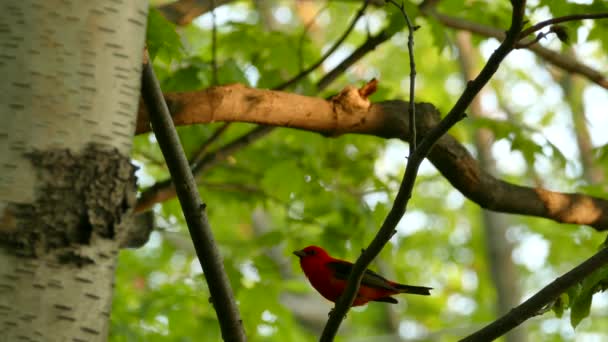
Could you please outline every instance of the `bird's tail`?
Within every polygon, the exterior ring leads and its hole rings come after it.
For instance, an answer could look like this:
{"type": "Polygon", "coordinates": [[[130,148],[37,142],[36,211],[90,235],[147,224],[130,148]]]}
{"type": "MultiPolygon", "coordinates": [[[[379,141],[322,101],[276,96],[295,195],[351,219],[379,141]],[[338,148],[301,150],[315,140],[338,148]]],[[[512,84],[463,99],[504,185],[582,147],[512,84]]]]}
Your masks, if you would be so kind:
{"type": "Polygon", "coordinates": [[[421,295],[431,295],[430,291],[432,288],[428,287],[405,285],[396,283],[392,285],[398,290],[399,290],[399,293],[405,293],[421,295]]]}

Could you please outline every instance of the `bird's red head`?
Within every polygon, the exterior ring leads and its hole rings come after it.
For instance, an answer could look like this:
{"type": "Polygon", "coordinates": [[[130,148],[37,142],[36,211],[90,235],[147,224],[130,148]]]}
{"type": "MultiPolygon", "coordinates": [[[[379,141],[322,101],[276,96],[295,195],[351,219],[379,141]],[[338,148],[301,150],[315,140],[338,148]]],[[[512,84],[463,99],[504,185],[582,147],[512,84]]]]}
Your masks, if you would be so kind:
{"type": "Polygon", "coordinates": [[[301,261],[304,259],[319,259],[324,260],[328,258],[330,258],[328,254],[323,248],[316,246],[309,246],[301,250],[295,251],[292,253],[299,257],[301,261]]]}

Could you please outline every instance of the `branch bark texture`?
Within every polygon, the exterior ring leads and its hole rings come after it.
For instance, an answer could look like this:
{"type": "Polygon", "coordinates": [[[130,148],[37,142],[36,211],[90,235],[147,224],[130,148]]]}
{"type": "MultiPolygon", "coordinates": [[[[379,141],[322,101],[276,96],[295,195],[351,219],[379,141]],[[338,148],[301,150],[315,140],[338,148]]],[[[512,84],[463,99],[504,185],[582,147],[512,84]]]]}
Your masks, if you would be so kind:
{"type": "MultiPolygon", "coordinates": [[[[245,122],[301,129],[321,133],[327,136],[337,136],[348,133],[363,134],[386,138],[409,139],[408,102],[395,100],[372,103],[361,102],[356,87],[347,87],[337,96],[330,100],[277,91],[249,88],[239,84],[215,87],[199,91],[164,94],[176,125],[187,125],[220,121],[225,122],[245,122]]],[[[565,193],[516,185],[499,179],[484,171],[466,148],[451,135],[446,134],[437,141],[430,153],[428,158],[450,183],[464,195],[484,208],[500,212],[548,218],[558,222],[589,225],[599,231],[608,230],[608,200],[577,193],[565,193]]],[[[440,115],[434,106],[428,103],[416,103],[418,137],[424,137],[440,120],[440,115]]],[[[137,125],[137,134],[149,131],[148,107],[141,105],[137,125]]]]}
{"type": "Polygon", "coordinates": [[[204,272],[211,295],[211,299],[219,321],[222,335],[224,341],[247,341],[240,316],[227,275],[224,270],[222,258],[217,248],[205,210],[205,206],[202,202],[189,166],[158,83],[150,63],[145,63],[142,78],[142,95],[147,106],[150,110],[150,119],[157,139],[168,166],[187,224],[200,263],[204,272]]]}
{"type": "Polygon", "coordinates": [[[478,331],[461,340],[463,342],[492,341],[535,315],[548,305],[555,301],[561,294],[600,268],[608,264],[608,248],[604,248],[581,264],[562,276],[558,278],[520,305],[513,309],[507,314],[478,331]]]}

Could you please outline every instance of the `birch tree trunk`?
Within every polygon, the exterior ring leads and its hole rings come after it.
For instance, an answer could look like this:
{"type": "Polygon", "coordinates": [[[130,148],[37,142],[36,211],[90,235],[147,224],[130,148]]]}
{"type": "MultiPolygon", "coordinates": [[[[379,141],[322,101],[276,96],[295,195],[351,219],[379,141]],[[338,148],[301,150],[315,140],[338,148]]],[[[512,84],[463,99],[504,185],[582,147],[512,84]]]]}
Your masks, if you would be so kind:
{"type": "Polygon", "coordinates": [[[132,226],[130,210],[135,198],[135,179],[129,157],[139,96],[140,78],[147,14],[147,2],[143,0],[120,1],[11,0],[0,3],[0,162],[0,341],[107,341],[114,271],[118,249],[127,239],[132,226]]]}

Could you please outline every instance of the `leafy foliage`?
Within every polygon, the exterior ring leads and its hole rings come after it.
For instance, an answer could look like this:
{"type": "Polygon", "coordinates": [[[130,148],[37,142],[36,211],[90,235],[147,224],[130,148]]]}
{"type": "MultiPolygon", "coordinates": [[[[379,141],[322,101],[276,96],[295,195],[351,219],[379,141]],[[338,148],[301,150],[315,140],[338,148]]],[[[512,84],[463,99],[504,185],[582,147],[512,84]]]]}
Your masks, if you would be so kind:
{"type": "MultiPolygon", "coordinates": [[[[375,234],[387,212],[406,163],[407,147],[404,143],[354,135],[332,138],[290,129],[279,129],[221,161],[198,177],[200,194],[208,205],[208,214],[251,341],[314,341],[326,319],[330,306],[310,289],[290,251],[312,244],[322,245],[338,257],[354,260],[375,234]]],[[[351,312],[340,334],[343,341],[377,340],[382,335],[414,339],[456,340],[464,330],[489,322],[496,316],[496,294],[480,207],[463,198],[430,164],[424,163],[412,199],[395,236],[373,268],[398,281],[435,288],[430,298],[399,296],[400,304],[392,307],[375,303],[351,312]]],[[[580,113],[561,88],[561,76],[523,50],[507,58],[481,101],[491,115],[465,121],[450,132],[474,152],[474,134],[485,128],[496,137],[491,147],[498,177],[517,184],[536,185],[564,191],[580,191],[606,197],[606,189],[584,178],[571,117],[580,113]]],[[[176,199],[155,206],[157,228],[148,244],[141,249],[122,251],[118,265],[111,331],[111,341],[214,341],[220,338],[217,320],[176,199]]],[[[250,2],[236,1],[217,10],[217,71],[219,84],[238,82],[263,88],[273,88],[316,61],[343,30],[360,5],[355,2],[329,1],[302,38],[310,17],[303,11],[320,11],[326,3],[314,2],[268,1],[270,11],[252,7],[250,2]]],[[[514,246],[513,256],[521,294],[527,296],[588,257],[605,236],[590,229],[532,218],[507,216],[506,241],[514,246]]],[[[408,88],[407,36],[402,16],[392,6],[371,8],[335,56],[342,60],[371,34],[385,28],[396,34],[364,58],[333,83],[328,93],[335,93],[347,84],[359,85],[373,77],[380,79],[380,89],[371,100],[406,99],[408,88]]],[[[197,23],[177,29],[151,10],[148,25],[148,47],[164,91],[196,90],[213,85],[213,66],[208,13],[197,23]]],[[[453,30],[416,11],[416,3],[405,1],[407,11],[420,28],[415,34],[415,52],[418,72],[416,99],[433,103],[445,114],[464,87],[453,30]]],[[[605,290],[608,269],[603,268],[560,297],[550,313],[524,324],[529,340],[557,341],[573,339],[574,330],[605,337],[607,323],[605,290]]],[[[506,1],[440,1],[437,11],[503,30],[508,26],[510,10],[506,1]]],[[[139,174],[141,190],[169,176],[157,145],[148,135],[135,138],[133,157],[142,167],[139,174]]],[[[590,23],[571,22],[566,27],[575,44],[584,44],[591,52],[584,58],[606,68],[606,51],[592,46],[608,46],[604,20],[590,23]],[[590,34],[575,36],[585,26],[590,34]]],[[[588,5],[542,0],[527,12],[531,24],[552,15],[606,11],[605,2],[597,0],[588,5]]],[[[182,127],[178,130],[187,155],[192,156],[220,125],[182,127]]],[[[316,91],[315,82],[337,62],[331,59],[292,90],[314,96],[327,96],[316,91]]],[[[594,131],[594,166],[608,177],[606,140],[594,131]]],[[[210,146],[210,152],[252,130],[253,125],[233,124],[210,146]]],[[[474,37],[474,47],[485,58],[496,40],[474,37]]],[[[588,111],[607,103],[587,101],[588,111]]],[[[578,90],[579,96],[593,87],[586,83],[578,90]]],[[[558,39],[546,43],[559,50],[562,46],[558,39]]]]}

